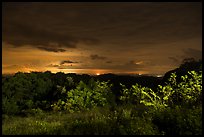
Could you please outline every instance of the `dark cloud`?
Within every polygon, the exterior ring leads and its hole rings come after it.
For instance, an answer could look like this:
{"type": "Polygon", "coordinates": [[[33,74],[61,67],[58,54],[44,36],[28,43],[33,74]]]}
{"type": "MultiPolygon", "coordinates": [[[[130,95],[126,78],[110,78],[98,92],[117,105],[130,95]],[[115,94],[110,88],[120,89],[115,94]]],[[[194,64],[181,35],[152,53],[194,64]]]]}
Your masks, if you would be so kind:
{"type": "Polygon", "coordinates": [[[51,64],[47,65],[47,67],[60,67],[60,65],[56,64],[51,64]]]}
{"type": "Polygon", "coordinates": [[[106,57],[97,55],[98,54],[94,54],[89,56],[92,58],[90,59],[95,60],[103,60],[108,59],[106,57]]]}
{"type": "Polygon", "coordinates": [[[184,56],[182,57],[187,58],[193,58],[197,60],[202,59],[202,50],[201,50],[190,48],[186,49],[184,49],[184,56]]]}
{"type": "Polygon", "coordinates": [[[36,47],[39,49],[44,50],[50,52],[65,52],[67,50],[59,48],[46,47],[40,46],[42,47],[36,47]]]}
{"type": "Polygon", "coordinates": [[[79,67],[73,66],[71,65],[73,64],[79,63],[79,62],[68,60],[64,60],[62,61],[58,64],[50,64],[46,66],[49,67],[54,67],[59,69],[73,69],[73,68],[74,67],[74,68],[78,68],[79,67]],[[71,67],[69,66],[73,67],[71,68],[69,68],[71,67]]]}
{"type": "Polygon", "coordinates": [[[45,29],[43,28],[39,28],[34,25],[22,24],[21,24],[17,22],[10,22],[7,24],[3,24],[3,41],[7,41],[6,42],[15,46],[17,46],[30,45],[35,47],[42,46],[50,46],[53,48],[65,47],[70,48],[74,48],[76,47],[77,39],[73,38],[75,37],[68,36],[65,34],[56,33],[45,29]]]}
{"type": "MultiPolygon", "coordinates": [[[[79,66],[74,66],[74,65],[72,66],[70,65],[72,61],[69,60],[65,62],[69,65],[61,64],[61,62],[59,66],[55,66],[59,69],[85,69],[83,68],[88,69],[103,69],[114,70],[118,71],[116,70],[125,71],[135,71],[142,70],[147,66],[145,66],[142,64],[135,64],[135,62],[131,60],[132,61],[126,62],[122,62],[119,64],[116,63],[116,64],[109,65],[101,63],[96,66],[92,64],[86,64],[86,63],[78,65],[79,66]]],[[[106,61],[105,63],[107,63],[106,61]]],[[[112,63],[111,61],[110,63],[112,63]]]]}
{"type": "Polygon", "coordinates": [[[43,28],[38,28],[35,26],[29,26],[25,24],[11,23],[9,24],[4,24],[7,26],[3,27],[3,41],[4,41],[15,46],[16,47],[27,45],[29,45],[42,50],[53,52],[63,52],[67,50],[63,49],[64,48],[76,48],[77,44],[77,43],[81,42],[85,44],[94,44],[98,43],[98,40],[90,38],[77,38],[70,36],[66,34],[59,33],[50,31],[43,28]]]}
{"type": "Polygon", "coordinates": [[[76,63],[80,63],[78,62],[77,62],[69,60],[63,60],[65,61],[61,61],[60,65],[69,64],[76,63]]]}
{"type": "Polygon", "coordinates": [[[111,61],[106,61],[106,63],[110,64],[114,62],[111,61]]]}
{"type": "Polygon", "coordinates": [[[190,2],[182,3],[130,3],[83,3],[85,2],[77,3],[72,2],[66,3],[38,3],[23,2],[19,3],[4,3],[2,12],[3,20],[2,19],[3,36],[2,40],[14,45],[23,45],[27,44],[34,45],[43,45],[50,46],[50,43],[57,43],[52,47],[61,48],[74,48],[81,42],[90,45],[95,45],[101,42],[110,43],[114,43],[118,45],[124,45],[124,42],[130,46],[135,44],[139,47],[145,45],[149,46],[160,43],[174,42],[182,39],[186,39],[201,36],[202,32],[202,7],[201,3],[194,3],[190,2]]]}
{"type": "Polygon", "coordinates": [[[202,59],[202,51],[197,49],[190,48],[184,49],[183,52],[185,54],[175,57],[167,57],[175,63],[179,65],[181,64],[183,60],[190,58],[192,58],[196,60],[202,59]]]}
{"type": "MultiPolygon", "coordinates": [[[[62,22],[67,22],[67,18],[65,14],[67,10],[68,9],[62,8],[64,11],[60,10],[58,6],[49,6],[49,4],[41,3],[4,3],[2,13],[3,18],[2,23],[2,39],[3,41],[16,47],[28,45],[32,46],[35,48],[52,52],[64,52],[66,48],[76,48],[78,43],[81,43],[91,45],[95,45],[100,42],[98,39],[90,37],[78,35],[74,37],[71,32],[65,26],[70,26],[69,24],[63,25],[62,22]]],[[[60,5],[63,7],[65,6],[60,5]]]]}
{"type": "Polygon", "coordinates": [[[143,68],[144,70],[146,66],[145,66],[141,64],[136,64],[136,62],[132,60],[131,61],[123,63],[122,63],[118,65],[117,64],[110,67],[112,69],[118,70],[117,69],[121,71],[136,71],[141,70],[142,72],[143,68]]]}

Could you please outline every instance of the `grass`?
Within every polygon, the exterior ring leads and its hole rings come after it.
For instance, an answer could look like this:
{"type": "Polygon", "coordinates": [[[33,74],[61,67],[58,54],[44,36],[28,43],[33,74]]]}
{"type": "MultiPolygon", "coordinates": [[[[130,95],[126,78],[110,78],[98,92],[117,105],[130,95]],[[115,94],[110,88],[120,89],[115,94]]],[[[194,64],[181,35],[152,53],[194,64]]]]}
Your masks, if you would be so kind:
{"type": "Polygon", "coordinates": [[[41,112],[34,115],[29,115],[25,117],[15,116],[11,116],[3,115],[3,119],[2,132],[3,135],[186,135],[202,135],[202,109],[201,107],[194,109],[177,108],[175,109],[168,109],[162,112],[150,111],[141,108],[137,109],[133,106],[122,106],[114,109],[104,108],[97,108],[87,111],[75,113],[53,112],[41,112]],[[185,111],[187,113],[182,113],[185,111]]]}
{"type": "Polygon", "coordinates": [[[119,111],[123,109],[112,111],[106,108],[96,108],[92,110],[79,113],[73,113],[71,114],[58,112],[56,113],[43,113],[34,115],[30,115],[26,117],[13,116],[9,116],[3,115],[3,122],[2,131],[3,135],[98,135],[123,134],[121,135],[130,134],[156,134],[157,132],[153,127],[151,121],[141,117],[137,116],[130,116],[131,110],[127,110],[119,111]]]}
{"type": "Polygon", "coordinates": [[[47,118],[43,117],[36,116],[22,117],[14,116],[8,117],[3,120],[3,124],[2,131],[4,135],[40,135],[51,134],[55,134],[55,130],[56,132],[60,127],[62,123],[56,118],[59,118],[55,115],[50,116],[46,117],[47,118]],[[55,119],[52,118],[56,117],[55,118],[55,119]]]}

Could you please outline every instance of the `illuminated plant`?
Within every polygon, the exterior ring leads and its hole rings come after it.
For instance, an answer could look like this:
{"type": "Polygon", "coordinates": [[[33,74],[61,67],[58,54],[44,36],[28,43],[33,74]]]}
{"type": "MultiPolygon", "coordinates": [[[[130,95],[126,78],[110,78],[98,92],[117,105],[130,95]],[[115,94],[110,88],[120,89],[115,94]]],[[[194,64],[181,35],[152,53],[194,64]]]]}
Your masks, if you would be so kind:
{"type": "MultiPolygon", "coordinates": [[[[170,84],[174,84],[173,89],[175,93],[173,94],[172,99],[173,101],[179,105],[191,105],[189,106],[195,105],[201,103],[202,99],[202,71],[199,72],[192,71],[188,72],[188,74],[189,75],[181,76],[182,81],[179,83],[175,83],[177,82],[173,79],[169,79],[170,84]]],[[[174,74],[173,74],[171,75],[176,75],[174,74]]]]}
{"type": "Polygon", "coordinates": [[[182,81],[179,83],[177,83],[176,78],[177,77],[175,73],[172,73],[168,81],[165,86],[158,85],[158,92],[155,92],[151,89],[146,87],[142,87],[138,84],[134,85],[129,89],[128,89],[123,85],[121,83],[122,89],[122,95],[120,98],[121,101],[128,103],[133,103],[137,104],[140,103],[145,105],[146,106],[150,106],[155,108],[156,109],[161,109],[165,108],[169,106],[178,105],[192,105],[199,104],[202,100],[202,70],[198,73],[194,71],[191,71],[187,73],[190,75],[181,76],[182,81]]]}
{"type": "Polygon", "coordinates": [[[81,81],[79,83],[75,89],[72,89],[68,91],[66,91],[65,87],[62,88],[62,92],[60,93],[66,93],[66,97],[65,100],[59,99],[58,102],[51,105],[55,111],[64,110],[70,112],[80,111],[83,110],[87,110],[91,108],[93,108],[97,106],[104,106],[108,104],[108,100],[107,99],[110,94],[110,88],[112,85],[107,82],[102,82],[91,80],[90,80],[88,85],[81,81]]]}

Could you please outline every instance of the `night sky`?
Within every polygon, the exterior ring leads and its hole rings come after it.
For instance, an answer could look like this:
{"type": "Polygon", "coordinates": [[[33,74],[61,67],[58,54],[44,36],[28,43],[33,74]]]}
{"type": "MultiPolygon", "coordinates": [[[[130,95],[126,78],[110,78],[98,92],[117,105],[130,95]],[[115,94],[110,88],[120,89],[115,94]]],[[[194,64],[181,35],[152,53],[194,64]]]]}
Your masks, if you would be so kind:
{"type": "Polygon", "coordinates": [[[54,73],[58,72],[71,73],[79,73],[96,74],[111,73],[120,74],[118,73],[161,75],[170,70],[177,68],[181,63],[183,59],[192,57],[198,60],[202,58],[202,2],[177,2],[173,3],[167,2],[148,2],[144,3],[140,2],[105,2],[101,3],[85,2],[63,2],[56,3],[36,2],[10,3],[6,2],[2,6],[2,73],[15,73],[19,71],[25,72],[36,71],[50,71],[54,73]]]}

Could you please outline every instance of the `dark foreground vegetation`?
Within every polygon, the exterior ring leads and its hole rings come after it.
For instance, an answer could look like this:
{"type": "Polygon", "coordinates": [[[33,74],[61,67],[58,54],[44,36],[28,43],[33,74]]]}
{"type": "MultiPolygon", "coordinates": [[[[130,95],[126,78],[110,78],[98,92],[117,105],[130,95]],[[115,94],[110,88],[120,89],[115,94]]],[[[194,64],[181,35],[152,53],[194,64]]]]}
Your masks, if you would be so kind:
{"type": "Polygon", "coordinates": [[[19,72],[12,76],[2,76],[2,110],[3,114],[2,129],[3,135],[79,135],[98,135],[102,134],[111,135],[202,135],[202,61],[186,60],[180,67],[167,73],[163,78],[152,77],[148,76],[137,77],[131,76],[121,76],[110,74],[98,76],[83,75],[58,73],[54,74],[48,71],[43,73],[39,72],[25,73],[19,72]]]}

